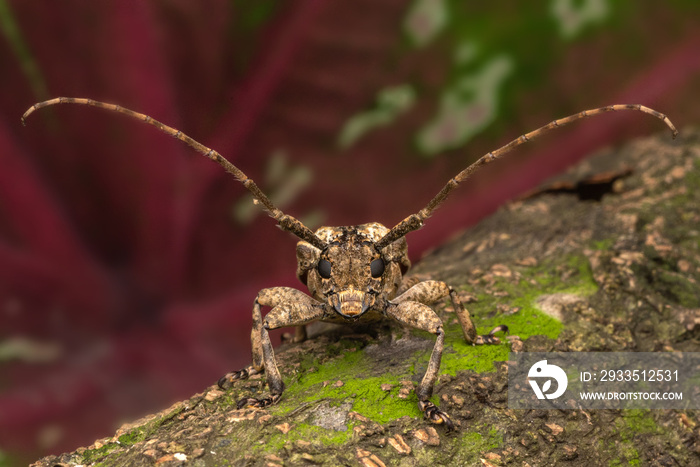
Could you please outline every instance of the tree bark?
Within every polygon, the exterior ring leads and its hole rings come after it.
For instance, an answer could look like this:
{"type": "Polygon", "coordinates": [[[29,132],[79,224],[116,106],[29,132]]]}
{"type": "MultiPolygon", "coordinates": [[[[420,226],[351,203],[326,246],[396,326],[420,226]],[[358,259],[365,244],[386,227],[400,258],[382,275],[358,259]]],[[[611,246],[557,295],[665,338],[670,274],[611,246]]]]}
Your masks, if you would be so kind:
{"type": "Polygon", "coordinates": [[[437,306],[446,328],[446,346],[433,400],[451,416],[458,429],[452,433],[421,418],[413,389],[424,373],[435,337],[393,325],[325,332],[301,344],[286,345],[277,350],[278,363],[287,387],[280,403],[267,409],[235,409],[238,398],[265,396],[264,376],[256,375],[224,392],[214,386],[164,411],[123,427],[113,436],[71,453],[40,459],[35,466],[88,464],[115,465],[294,465],[317,464],[380,466],[385,465],[572,465],[629,464],[688,465],[700,463],[700,421],[696,410],[516,410],[507,408],[507,360],[509,351],[700,351],[700,132],[687,129],[675,143],[665,134],[632,142],[619,149],[604,151],[553,182],[508,205],[457,238],[423,258],[411,273],[451,283],[465,300],[480,333],[505,322],[513,335],[499,346],[466,346],[452,310],[444,303],[437,306]]]}

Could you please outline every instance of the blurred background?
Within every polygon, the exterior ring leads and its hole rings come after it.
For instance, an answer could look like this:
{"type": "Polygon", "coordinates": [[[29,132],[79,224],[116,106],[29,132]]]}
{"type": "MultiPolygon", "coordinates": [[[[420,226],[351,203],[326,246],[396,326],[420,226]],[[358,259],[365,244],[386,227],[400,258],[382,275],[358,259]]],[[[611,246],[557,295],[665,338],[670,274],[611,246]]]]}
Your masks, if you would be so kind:
{"type": "MultiPolygon", "coordinates": [[[[550,121],[581,110],[614,103],[641,103],[668,114],[680,128],[698,122],[700,89],[700,4],[693,0],[654,2],[598,0],[546,0],[531,2],[467,2],[455,0],[256,1],[234,0],[106,0],[102,1],[0,0],[0,429],[0,465],[21,464],[46,454],[64,452],[111,434],[121,424],[204,390],[226,372],[249,364],[251,308],[258,289],[273,286],[303,287],[295,280],[295,237],[282,231],[252,203],[247,191],[215,164],[149,126],[87,106],[56,106],[36,112],[24,129],[18,117],[35,102],[57,96],[88,97],[126,106],[174,126],[228,158],[255,180],[282,209],[314,227],[378,221],[390,226],[423,207],[448,179],[483,154],[550,121]]],[[[412,261],[489,213],[598,148],[667,129],[660,121],[640,113],[626,112],[583,121],[519,149],[503,161],[489,166],[457,191],[422,230],[408,235],[412,261]]]]}

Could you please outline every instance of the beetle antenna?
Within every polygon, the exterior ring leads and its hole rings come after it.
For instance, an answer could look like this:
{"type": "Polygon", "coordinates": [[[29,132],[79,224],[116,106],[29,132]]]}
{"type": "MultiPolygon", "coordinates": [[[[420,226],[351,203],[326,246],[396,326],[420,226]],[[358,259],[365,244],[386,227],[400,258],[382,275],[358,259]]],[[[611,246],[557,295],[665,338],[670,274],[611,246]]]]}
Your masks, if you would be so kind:
{"type": "Polygon", "coordinates": [[[153,126],[162,132],[183,142],[196,151],[219,164],[245,186],[252,194],[255,199],[261,203],[263,209],[278,222],[279,227],[290,232],[320,249],[324,249],[327,245],[299,220],[282,212],[272,202],[248,176],[216,151],[207,147],[176,129],[162,123],[144,114],[133,111],[118,105],[106,103],[84,98],[60,97],[37,103],[30,107],[21,118],[22,124],[26,126],[26,120],[34,111],[44,107],[60,104],[74,104],[91,106],[122,114],[153,126]]]}
{"type": "Polygon", "coordinates": [[[450,180],[434,198],[420,211],[407,217],[395,226],[378,241],[375,246],[380,250],[409,233],[422,227],[424,222],[447,198],[450,193],[473,174],[476,170],[508,153],[517,147],[557,128],[562,127],[578,120],[604,113],[625,110],[639,111],[655,117],[663,121],[671,129],[673,138],[678,135],[678,131],[666,115],[644,106],[636,104],[617,104],[584,111],[561,119],[555,120],[535,130],[525,134],[496,150],[488,153],[470,165],[450,180]]]}

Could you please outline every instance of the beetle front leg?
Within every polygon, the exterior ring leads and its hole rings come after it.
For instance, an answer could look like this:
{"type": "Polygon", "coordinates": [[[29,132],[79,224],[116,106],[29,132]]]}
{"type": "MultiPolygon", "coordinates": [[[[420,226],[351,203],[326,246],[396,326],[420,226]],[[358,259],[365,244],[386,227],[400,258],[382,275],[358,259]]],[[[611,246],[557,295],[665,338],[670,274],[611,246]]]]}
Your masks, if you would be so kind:
{"type": "Polygon", "coordinates": [[[394,299],[393,302],[398,303],[406,301],[414,301],[428,305],[432,304],[448,296],[450,297],[454,310],[462,329],[465,340],[470,344],[480,345],[483,344],[497,344],[501,342],[494,334],[499,331],[508,332],[508,327],[504,325],[498,326],[485,335],[478,335],[468,310],[462,303],[454,289],[442,281],[427,280],[417,283],[411,287],[402,294],[394,299]]]}
{"type": "Polygon", "coordinates": [[[277,366],[272,345],[269,336],[269,330],[292,326],[300,326],[321,319],[325,314],[325,306],[302,292],[295,289],[282,287],[261,290],[255,300],[253,312],[253,329],[251,333],[251,338],[253,349],[253,369],[258,372],[264,369],[268,385],[270,389],[270,396],[261,399],[245,398],[238,402],[238,409],[244,406],[265,407],[275,403],[280,399],[284,389],[284,384],[277,366]],[[261,313],[261,306],[268,306],[273,308],[263,319],[261,313]]]}
{"type": "Polygon", "coordinates": [[[444,332],[441,321],[435,312],[428,306],[415,301],[404,301],[397,304],[392,302],[385,311],[386,315],[403,324],[422,330],[427,331],[437,336],[436,342],[430,357],[427,370],[415,392],[418,398],[418,407],[431,422],[446,425],[448,430],[453,430],[454,426],[449,416],[429,400],[432,395],[435,382],[437,378],[444,344],[444,332]]]}
{"type": "MultiPolygon", "coordinates": [[[[301,291],[287,287],[275,287],[261,290],[256,297],[253,308],[252,317],[251,344],[252,344],[252,365],[240,370],[231,372],[223,376],[218,382],[219,387],[223,389],[229,389],[237,379],[245,379],[252,375],[260,373],[266,368],[264,344],[263,325],[263,321],[261,311],[261,306],[265,306],[273,308],[277,307],[283,304],[289,304],[300,303],[309,306],[318,304],[318,302],[301,291]]],[[[309,321],[315,320],[312,313],[312,317],[309,321]]],[[[295,324],[290,322],[289,327],[295,324]]],[[[271,315],[272,310],[266,317],[271,315]]]]}
{"type": "Polygon", "coordinates": [[[250,376],[263,372],[264,370],[263,350],[261,338],[262,323],[261,310],[261,305],[259,301],[261,294],[266,291],[274,291],[276,288],[264,289],[259,293],[254,302],[252,317],[251,342],[252,348],[252,357],[253,363],[247,367],[240,370],[229,372],[218,380],[218,386],[222,389],[227,389],[233,386],[235,381],[241,379],[246,379],[250,376]]]}

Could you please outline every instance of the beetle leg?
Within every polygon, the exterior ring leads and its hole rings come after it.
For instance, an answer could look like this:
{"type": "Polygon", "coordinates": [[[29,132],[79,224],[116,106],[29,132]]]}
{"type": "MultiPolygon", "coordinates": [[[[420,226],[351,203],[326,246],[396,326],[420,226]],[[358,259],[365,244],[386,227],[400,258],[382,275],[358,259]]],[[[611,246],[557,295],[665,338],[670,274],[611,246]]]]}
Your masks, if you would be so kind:
{"type": "Polygon", "coordinates": [[[317,301],[300,291],[292,288],[284,287],[274,287],[261,290],[258,294],[254,302],[252,317],[252,327],[251,334],[252,354],[253,360],[252,365],[240,370],[228,373],[221,378],[218,382],[218,386],[223,389],[227,389],[231,387],[236,380],[249,378],[247,377],[263,372],[265,368],[262,334],[263,324],[261,312],[261,306],[267,306],[273,308],[285,302],[315,303],[317,301]]]}
{"type": "Polygon", "coordinates": [[[260,373],[264,370],[263,353],[261,338],[262,321],[261,314],[261,307],[259,300],[264,291],[273,291],[275,288],[270,289],[264,289],[259,293],[254,302],[252,317],[253,319],[251,334],[252,354],[253,363],[246,368],[228,373],[218,380],[218,386],[222,389],[227,389],[231,387],[236,380],[245,379],[252,375],[260,373]]]}
{"type": "Polygon", "coordinates": [[[262,322],[261,313],[261,307],[259,300],[264,292],[273,291],[278,288],[271,288],[260,291],[254,302],[252,317],[252,328],[251,333],[252,355],[253,363],[246,368],[228,373],[218,380],[218,386],[222,389],[227,389],[233,386],[235,381],[241,379],[246,379],[250,376],[260,373],[264,371],[263,352],[261,337],[262,322]]]}
{"type": "Polygon", "coordinates": [[[403,324],[422,330],[427,331],[437,336],[436,342],[430,357],[427,370],[415,392],[418,398],[418,407],[431,422],[438,424],[444,424],[448,430],[453,430],[454,426],[449,416],[429,400],[432,395],[434,385],[438,374],[444,343],[444,332],[441,321],[435,312],[427,305],[414,301],[408,300],[397,304],[392,302],[385,311],[386,315],[403,324]]]}
{"type": "Polygon", "coordinates": [[[264,369],[271,395],[262,399],[244,398],[237,403],[239,408],[246,406],[265,407],[275,403],[280,399],[285,387],[278,369],[268,331],[282,327],[299,326],[322,318],[325,313],[325,306],[302,292],[295,289],[282,287],[261,290],[256,298],[253,310],[253,329],[251,333],[251,337],[253,352],[253,369],[259,372],[264,369]],[[261,313],[261,306],[273,307],[263,320],[261,313]]]}
{"type": "Polygon", "coordinates": [[[250,376],[257,374],[261,372],[261,370],[257,370],[251,365],[247,367],[240,370],[230,372],[221,377],[216,384],[222,389],[227,389],[233,386],[233,383],[237,380],[242,379],[246,379],[250,376]]]}
{"type": "Polygon", "coordinates": [[[492,344],[497,344],[501,342],[499,338],[495,336],[495,333],[503,331],[508,336],[509,329],[507,325],[499,325],[492,329],[488,334],[484,335],[478,335],[473,345],[492,344]]]}
{"type": "Polygon", "coordinates": [[[418,275],[411,275],[411,276],[403,278],[401,283],[397,291],[397,297],[404,293],[412,287],[421,282],[427,279],[427,277],[422,277],[418,275]]]}
{"type": "Polygon", "coordinates": [[[287,333],[282,334],[282,343],[299,343],[304,342],[307,338],[306,325],[302,325],[295,327],[295,331],[294,335],[287,333]]]}
{"type": "Polygon", "coordinates": [[[508,327],[504,325],[500,325],[485,335],[477,335],[476,330],[469,312],[463,304],[452,287],[441,281],[427,280],[414,285],[391,302],[398,303],[409,300],[416,301],[428,305],[436,302],[448,296],[450,297],[454,309],[463,331],[464,338],[468,343],[476,345],[487,344],[497,344],[501,342],[494,334],[500,331],[508,332],[508,327]]]}

